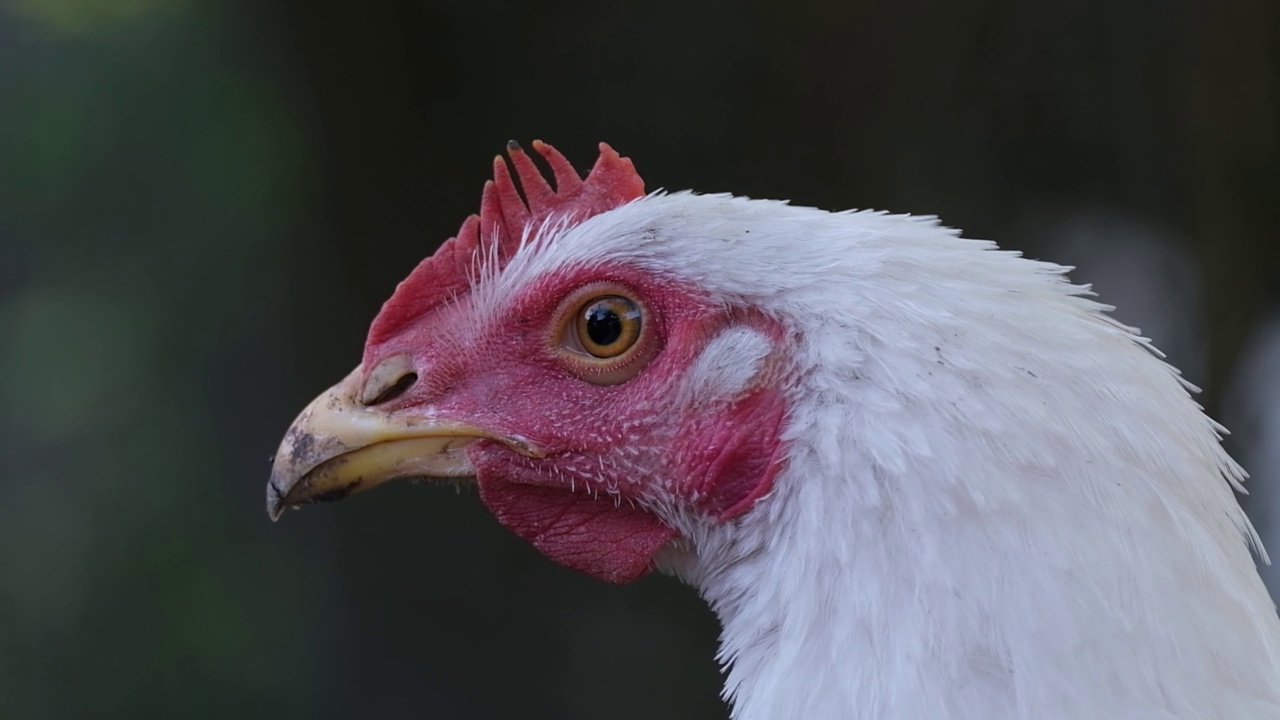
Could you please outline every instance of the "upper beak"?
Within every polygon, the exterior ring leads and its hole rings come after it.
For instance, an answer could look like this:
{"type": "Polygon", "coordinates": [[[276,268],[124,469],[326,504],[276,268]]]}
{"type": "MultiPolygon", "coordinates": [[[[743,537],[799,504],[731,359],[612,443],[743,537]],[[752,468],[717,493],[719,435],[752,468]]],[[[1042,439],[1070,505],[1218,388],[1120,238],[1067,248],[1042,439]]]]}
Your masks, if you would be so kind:
{"type": "Polygon", "coordinates": [[[537,453],[510,438],[496,437],[475,426],[421,414],[397,414],[361,402],[363,374],[360,367],[309,404],[289,428],[276,454],[267,490],[267,511],[274,521],[287,509],[307,503],[334,500],[397,478],[416,477],[455,478],[475,475],[463,448],[480,438],[494,437],[529,455],[537,453]]]}

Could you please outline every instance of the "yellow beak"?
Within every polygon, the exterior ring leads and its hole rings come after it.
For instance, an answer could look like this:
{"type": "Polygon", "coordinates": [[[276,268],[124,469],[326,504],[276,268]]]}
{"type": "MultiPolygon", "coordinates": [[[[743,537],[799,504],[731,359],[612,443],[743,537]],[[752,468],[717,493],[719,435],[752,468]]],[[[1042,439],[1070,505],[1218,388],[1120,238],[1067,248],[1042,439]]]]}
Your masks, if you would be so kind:
{"type": "Polygon", "coordinates": [[[288,508],[308,503],[335,500],[401,477],[455,478],[475,475],[463,448],[480,438],[493,437],[526,454],[537,455],[532,449],[510,438],[498,438],[474,426],[422,414],[391,413],[361,402],[364,376],[360,367],[309,404],[289,428],[276,454],[267,490],[267,512],[274,521],[288,508]]]}

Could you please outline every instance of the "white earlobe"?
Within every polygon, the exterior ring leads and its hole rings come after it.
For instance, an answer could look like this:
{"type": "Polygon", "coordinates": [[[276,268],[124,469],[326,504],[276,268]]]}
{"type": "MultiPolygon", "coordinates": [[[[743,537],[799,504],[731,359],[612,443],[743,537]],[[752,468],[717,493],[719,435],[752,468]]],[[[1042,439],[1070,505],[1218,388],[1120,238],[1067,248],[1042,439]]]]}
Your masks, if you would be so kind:
{"type": "Polygon", "coordinates": [[[713,402],[717,400],[733,400],[750,388],[764,367],[771,348],[769,339],[755,329],[739,326],[726,329],[709,342],[685,375],[678,391],[679,402],[683,404],[713,402]]]}

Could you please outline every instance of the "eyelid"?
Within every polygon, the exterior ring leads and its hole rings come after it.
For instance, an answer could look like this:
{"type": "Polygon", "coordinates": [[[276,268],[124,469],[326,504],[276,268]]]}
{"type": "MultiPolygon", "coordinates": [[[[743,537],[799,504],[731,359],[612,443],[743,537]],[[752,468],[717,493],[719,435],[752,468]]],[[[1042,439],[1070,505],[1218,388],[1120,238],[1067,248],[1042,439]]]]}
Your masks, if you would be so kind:
{"type": "Polygon", "coordinates": [[[592,356],[583,346],[576,330],[576,323],[571,317],[569,322],[563,322],[559,324],[562,326],[562,336],[560,342],[562,348],[583,356],[588,358],[592,356]]]}

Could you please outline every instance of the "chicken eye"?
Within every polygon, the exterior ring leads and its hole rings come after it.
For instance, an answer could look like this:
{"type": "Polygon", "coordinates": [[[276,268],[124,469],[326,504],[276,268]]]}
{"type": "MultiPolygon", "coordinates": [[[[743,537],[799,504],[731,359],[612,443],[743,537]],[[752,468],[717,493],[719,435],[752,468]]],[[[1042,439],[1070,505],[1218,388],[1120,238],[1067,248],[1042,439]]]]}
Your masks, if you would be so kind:
{"type": "Polygon", "coordinates": [[[611,282],[598,282],[578,288],[563,299],[555,313],[556,320],[552,326],[551,346],[563,368],[579,378],[595,385],[608,386],[624,383],[640,373],[661,348],[660,322],[650,322],[655,318],[635,293],[627,287],[611,282]]]}
{"type": "Polygon", "coordinates": [[[641,334],[642,311],[635,302],[623,296],[610,295],[591,299],[581,307],[576,320],[576,338],[582,349],[592,356],[604,359],[617,357],[635,345],[641,334]]]}

